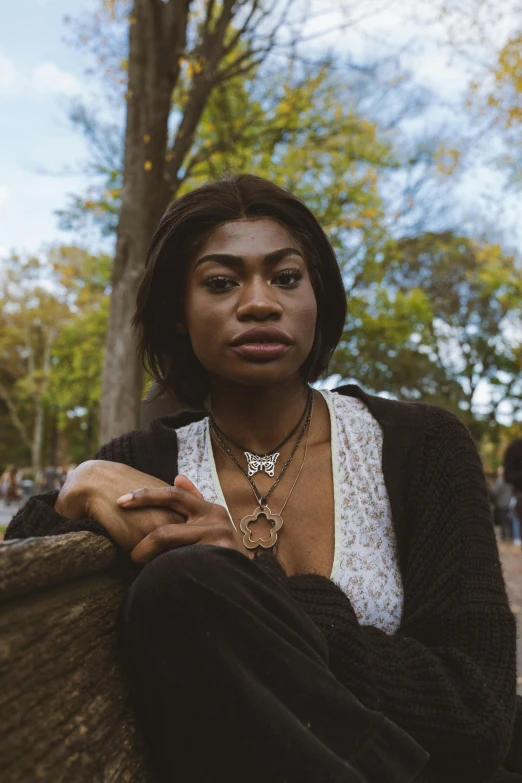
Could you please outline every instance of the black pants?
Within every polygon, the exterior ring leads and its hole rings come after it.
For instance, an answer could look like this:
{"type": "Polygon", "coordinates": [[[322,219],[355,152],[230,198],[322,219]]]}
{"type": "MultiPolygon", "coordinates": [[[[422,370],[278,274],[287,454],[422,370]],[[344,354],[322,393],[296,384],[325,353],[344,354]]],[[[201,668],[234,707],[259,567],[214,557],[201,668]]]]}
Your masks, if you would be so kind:
{"type": "Polygon", "coordinates": [[[164,552],[145,567],[131,586],[122,605],[119,618],[120,643],[137,718],[152,754],[158,782],[165,783],[204,783],[221,780],[231,783],[404,783],[420,781],[428,756],[404,731],[378,713],[365,708],[329,671],[326,640],[308,616],[277,582],[241,553],[220,547],[197,545],[164,552]]]}

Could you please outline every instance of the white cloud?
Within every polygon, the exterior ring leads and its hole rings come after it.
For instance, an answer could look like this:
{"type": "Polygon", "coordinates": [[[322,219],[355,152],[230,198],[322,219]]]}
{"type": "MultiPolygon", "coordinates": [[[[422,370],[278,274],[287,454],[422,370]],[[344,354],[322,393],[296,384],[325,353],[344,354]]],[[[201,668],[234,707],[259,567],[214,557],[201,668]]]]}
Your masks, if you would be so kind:
{"type": "Polygon", "coordinates": [[[16,88],[16,86],[19,77],[14,63],[6,56],[0,52],[0,94],[5,94],[13,92],[16,88]]]}
{"type": "Polygon", "coordinates": [[[43,95],[56,94],[74,95],[80,92],[82,88],[81,82],[72,74],[61,68],[51,61],[44,61],[35,66],[29,71],[23,71],[6,55],[0,51],[0,95],[31,94],[43,95]]]}
{"type": "Polygon", "coordinates": [[[35,67],[31,75],[31,85],[36,92],[40,94],[59,93],[71,95],[79,92],[81,88],[80,82],[71,74],[63,70],[51,62],[44,62],[35,67]]]}
{"type": "Polygon", "coordinates": [[[9,189],[5,186],[1,186],[0,184],[0,214],[1,214],[5,206],[8,199],[9,193],[9,189]]]}

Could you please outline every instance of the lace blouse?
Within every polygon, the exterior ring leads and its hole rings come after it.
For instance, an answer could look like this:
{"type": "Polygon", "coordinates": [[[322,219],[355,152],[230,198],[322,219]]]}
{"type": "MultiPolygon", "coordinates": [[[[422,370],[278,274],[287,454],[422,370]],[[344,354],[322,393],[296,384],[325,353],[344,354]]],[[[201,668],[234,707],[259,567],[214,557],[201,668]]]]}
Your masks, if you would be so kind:
{"type": "MultiPolygon", "coordinates": [[[[362,401],[330,391],[320,391],[327,403],[330,416],[332,465],[335,511],[335,547],[331,580],[339,586],[349,599],[360,623],[376,627],[389,634],[394,634],[400,624],[403,602],[403,591],[390,504],[382,470],[382,428],[362,401]]],[[[216,470],[207,418],[177,429],[178,447],[178,472],[184,474],[195,484],[206,500],[221,504],[228,510],[216,470]]]]}

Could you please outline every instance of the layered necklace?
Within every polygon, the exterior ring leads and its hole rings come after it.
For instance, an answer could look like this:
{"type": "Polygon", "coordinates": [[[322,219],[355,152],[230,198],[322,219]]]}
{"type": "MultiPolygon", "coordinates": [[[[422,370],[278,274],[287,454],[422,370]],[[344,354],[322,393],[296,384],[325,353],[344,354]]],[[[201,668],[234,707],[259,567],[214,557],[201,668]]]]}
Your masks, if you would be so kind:
{"type": "Polygon", "coordinates": [[[278,538],[277,534],[283,525],[282,513],[290,497],[302,471],[306,458],[309,434],[314,402],[313,391],[309,388],[306,405],[300,420],[291,432],[279,446],[273,452],[262,455],[248,451],[227,436],[223,432],[216,424],[211,412],[209,414],[209,428],[212,435],[221,449],[247,480],[252,490],[258,504],[253,513],[242,518],[240,528],[243,534],[243,544],[248,549],[255,549],[260,546],[266,549],[276,547],[278,538]],[[278,515],[272,512],[267,504],[268,499],[281,480],[296,452],[306,432],[306,438],[303,459],[297,475],[278,515]],[[273,484],[265,494],[261,494],[251,477],[259,470],[264,470],[269,476],[273,477],[275,463],[279,455],[278,451],[296,432],[304,418],[304,423],[291,453],[273,484]],[[270,535],[267,539],[259,537],[253,538],[249,525],[254,523],[263,515],[271,525],[270,535]],[[247,462],[248,473],[238,461],[228,445],[227,441],[244,451],[247,462]],[[248,459],[256,456],[257,460],[248,459]]]}
{"type": "Polygon", "coordinates": [[[296,432],[304,420],[310,405],[310,390],[304,410],[298,422],[288,435],[270,452],[263,454],[251,452],[223,432],[218,426],[210,411],[209,420],[214,430],[223,440],[227,441],[240,450],[244,452],[247,462],[248,476],[251,477],[259,471],[264,471],[268,476],[273,477],[275,470],[275,463],[280,455],[279,451],[291,438],[296,432]]]}

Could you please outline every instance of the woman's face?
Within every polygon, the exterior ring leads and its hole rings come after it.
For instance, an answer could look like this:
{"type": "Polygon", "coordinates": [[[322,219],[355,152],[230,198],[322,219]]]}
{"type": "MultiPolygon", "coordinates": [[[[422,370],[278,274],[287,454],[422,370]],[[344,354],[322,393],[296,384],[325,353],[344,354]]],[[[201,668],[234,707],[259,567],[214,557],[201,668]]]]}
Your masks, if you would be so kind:
{"type": "Polygon", "coordinates": [[[251,386],[265,386],[286,380],[297,374],[309,354],[314,340],[317,312],[316,300],[303,254],[294,238],[282,225],[270,219],[260,219],[255,221],[243,220],[223,224],[212,235],[191,263],[187,278],[184,301],[185,320],[195,355],[211,376],[251,386]]]}

